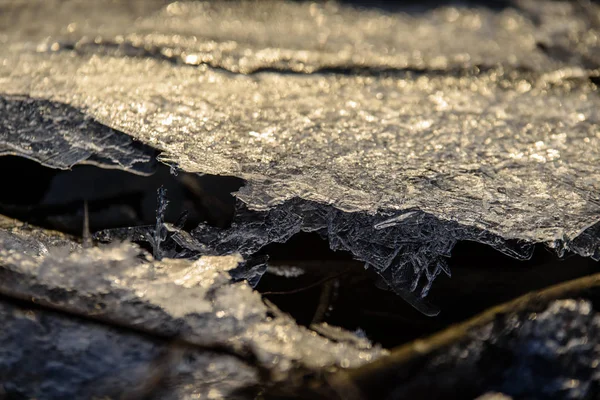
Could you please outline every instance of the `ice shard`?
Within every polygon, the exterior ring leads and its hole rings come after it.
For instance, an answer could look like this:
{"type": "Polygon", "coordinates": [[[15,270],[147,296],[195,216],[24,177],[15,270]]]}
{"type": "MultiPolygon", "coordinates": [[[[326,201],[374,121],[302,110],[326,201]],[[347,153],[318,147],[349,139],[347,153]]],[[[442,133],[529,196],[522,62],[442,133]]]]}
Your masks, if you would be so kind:
{"type": "MultiPolygon", "coordinates": [[[[221,244],[231,252],[286,238],[301,230],[316,230],[330,239],[331,247],[348,250],[372,267],[411,302],[418,303],[439,273],[449,273],[442,262],[457,240],[483,241],[511,255],[527,258],[534,242],[587,255],[597,254],[597,236],[574,242],[600,219],[600,177],[597,171],[600,155],[597,41],[597,5],[546,1],[548,9],[522,0],[501,9],[478,7],[442,7],[410,13],[388,13],[333,4],[285,3],[173,3],[161,8],[152,1],[148,7],[128,7],[115,22],[101,14],[90,17],[68,1],[70,20],[49,18],[36,25],[28,7],[4,6],[18,21],[31,21],[32,30],[23,30],[7,21],[0,47],[0,95],[23,96],[73,108],[111,128],[162,151],[161,159],[189,172],[236,176],[248,182],[236,195],[248,209],[261,212],[255,225],[237,224],[224,235],[237,241],[221,244]],[[287,225],[260,224],[260,220],[281,217],[287,225]]],[[[205,237],[202,226],[195,239],[205,237]]],[[[112,3],[113,10],[126,3],[112,3]]]]}

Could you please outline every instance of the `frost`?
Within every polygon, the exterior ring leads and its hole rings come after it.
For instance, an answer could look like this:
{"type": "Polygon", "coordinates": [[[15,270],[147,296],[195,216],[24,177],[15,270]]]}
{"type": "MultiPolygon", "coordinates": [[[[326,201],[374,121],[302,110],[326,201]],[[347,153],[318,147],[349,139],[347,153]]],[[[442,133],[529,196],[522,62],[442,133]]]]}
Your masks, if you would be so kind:
{"type": "MultiPolygon", "coordinates": [[[[356,341],[360,346],[349,341],[336,341],[297,325],[291,317],[264,303],[260,295],[244,282],[232,283],[230,274],[243,261],[239,255],[221,256],[202,256],[197,261],[166,259],[159,261],[153,260],[136,246],[126,243],[90,248],[49,248],[47,254],[28,254],[5,247],[15,234],[9,229],[0,229],[0,292],[20,298],[35,298],[36,302],[71,313],[109,320],[125,326],[132,326],[161,337],[175,337],[180,341],[209,349],[226,349],[230,353],[245,357],[249,354],[256,358],[257,366],[270,372],[274,381],[286,380],[292,374],[338,366],[346,368],[361,365],[382,355],[386,352],[363,339],[356,341]]],[[[37,240],[34,235],[27,246],[35,247],[37,240]]],[[[54,235],[40,230],[45,235],[54,235]]]]}
{"type": "Polygon", "coordinates": [[[356,259],[366,262],[366,268],[373,268],[395,292],[425,314],[434,315],[440,311],[424,299],[438,274],[452,275],[446,262],[457,240],[472,240],[485,243],[510,256],[523,259],[529,259],[533,252],[533,243],[508,241],[479,229],[461,225],[455,222],[442,221],[426,213],[414,211],[392,218],[384,214],[371,215],[364,212],[347,213],[333,207],[297,199],[293,199],[264,212],[249,211],[242,203],[238,203],[238,211],[231,227],[223,231],[203,224],[193,231],[192,235],[214,252],[220,254],[239,252],[248,257],[270,242],[283,243],[295,234],[301,232],[316,232],[326,239],[333,250],[350,251],[356,259]]]}
{"type": "MultiPolygon", "coordinates": [[[[479,241],[519,259],[530,258],[535,244],[543,243],[561,255],[571,252],[600,260],[600,181],[597,169],[600,159],[598,75],[598,7],[595,3],[516,0],[502,9],[440,6],[403,14],[359,9],[333,3],[283,2],[178,2],[166,5],[160,0],[138,3],[47,0],[26,4],[15,0],[0,4],[0,153],[28,157],[50,167],[66,169],[82,163],[146,174],[152,171],[155,149],[173,170],[244,178],[234,223],[224,230],[202,225],[190,232],[164,221],[167,195],[160,191],[155,225],[100,232],[94,237],[115,242],[108,246],[84,248],[67,236],[0,219],[0,288],[1,294],[60,310],[62,317],[43,309],[28,310],[0,302],[0,318],[8,324],[1,336],[8,345],[1,358],[0,375],[12,376],[3,389],[16,397],[37,397],[50,387],[54,398],[73,398],[94,379],[100,382],[98,398],[140,380],[166,346],[158,338],[171,338],[202,351],[199,361],[175,361],[172,378],[195,396],[228,397],[257,383],[259,374],[274,382],[298,382],[304,373],[359,366],[386,353],[358,335],[325,325],[302,328],[251,290],[269,266],[255,254],[268,243],[284,242],[299,232],[316,232],[327,240],[332,249],[347,251],[381,276],[386,285],[427,315],[439,311],[425,300],[437,276],[451,273],[445,261],[458,241],[479,241]],[[131,339],[99,325],[64,322],[69,313],[144,332],[151,336],[131,339]],[[129,243],[116,243],[115,237],[150,242],[155,258],[129,243]],[[117,385],[102,380],[109,371],[117,371],[117,385]],[[93,373],[84,377],[73,366],[83,363],[93,373]],[[31,354],[48,354],[47,360],[33,362],[31,354]],[[29,388],[26,393],[14,393],[20,386],[29,388]],[[116,368],[131,365],[129,373],[116,368]]],[[[597,363],[598,315],[589,304],[567,299],[536,315],[502,317],[435,359],[423,368],[452,371],[438,376],[440,384],[481,375],[481,365],[510,354],[515,368],[491,371],[497,390],[516,397],[562,394],[583,398],[598,386],[597,363]]],[[[399,394],[423,384],[414,374],[397,388],[399,394]]]]}

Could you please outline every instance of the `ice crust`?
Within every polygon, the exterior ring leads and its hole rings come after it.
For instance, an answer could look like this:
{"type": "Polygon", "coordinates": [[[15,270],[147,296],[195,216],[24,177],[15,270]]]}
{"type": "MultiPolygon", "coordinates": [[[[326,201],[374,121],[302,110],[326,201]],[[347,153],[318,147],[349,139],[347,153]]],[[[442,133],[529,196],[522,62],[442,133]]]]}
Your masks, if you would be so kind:
{"type": "Polygon", "coordinates": [[[598,131],[600,99],[595,81],[598,74],[598,6],[561,2],[520,2],[499,11],[480,7],[440,7],[410,14],[360,10],[341,5],[298,3],[173,3],[162,8],[153,1],[146,7],[112,3],[107,10],[127,9],[114,21],[100,11],[90,18],[71,1],[47,6],[52,17],[24,32],[14,21],[32,20],[31,8],[5,6],[8,15],[0,47],[0,95],[23,96],[74,109],[163,152],[160,158],[186,171],[242,177],[247,183],[236,195],[255,215],[248,217],[244,210],[230,231],[209,233],[202,226],[191,236],[181,233],[178,240],[200,255],[207,243],[225,253],[240,251],[247,255],[271,241],[284,241],[298,231],[317,231],[329,239],[332,248],[348,250],[372,267],[398,292],[429,314],[426,305],[418,305],[436,276],[447,271],[443,262],[457,240],[484,241],[505,253],[527,259],[534,243],[544,243],[562,253],[567,250],[598,258],[599,238],[594,233],[600,217],[600,137],[598,131]],[[70,21],[61,17],[68,8],[70,21]]]}
{"type": "Polygon", "coordinates": [[[2,5],[0,21],[4,29],[4,41],[16,47],[19,41],[30,41],[30,47],[43,51],[75,50],[79,54],[99,54],[158,59],[189,66],[206,65],[237,73],[250,73],[267,70],[311,73],[316,71],[357,69],[368,70],[454,70],[475,67],[493,67],[498,65],[513,68],[549,71],[570,65],[581,66],[581,56],[596,62],[594,50],[597,43],[594,38],[596,8],[592,5],[557,2],[515,1],[504,9],[488,9],[486,2],[470,7],[442,3],[432,6],[422,5],[394,13],[350,7],[332,2],[315,3],[264,1],[258,3],[246,1],[223,2],[193,1],[170,2],[161,0],[134,2],[100,0],[91,5],[80,1],[36,0],[25,6],[20,1],[14,0],[2,5]],[[26,25],[31,20],[39,21],[34,26],[26,25]]]}
{"type": "Polygon", "coordinates": [[[105,168],[116,168],[143,175],[150,175],[155,169],[156,151],[152,148],[134,140],[129,136],[100,124],[73,107],[45,100],[32,99],[26,96],[0,96],[0,155],[17,155],[35,160],[46,166],[53,168],[68,169],[77,164],[89,164],[105,168]]]}
{"type": "Polygon", "coordinates": [[[293,319],[273,306],[264,303],[259,293],[254,291],[244,282],[232,283],[228,271],[235,269],[242,260],[241,255],[219,256],[204,256],[195,261],[167,259],[158,262],[134,245],[125,243],[84,249],[74,243],[70,247],[43,245],[50,239],[73,243],[60,234],[24,227],[16,223],[13,227],[7,221],[4,228],[0,228],[0,292],[20,298],[35,298],[36,302],[78,315],[83,315],[133,328],[212,351],[226,352],[244,360],[251,359],[257,371],[268,374],[271,382],[284,381],[297,374],[320,371],[327,368],[359,366],[387,353],[380,346],[371,344],[368,340],[356,337],[354,341],[342,341],[328,337],[297,325],[293,319]],[[30,251],[43,246],[47,251],[30,251]]]}

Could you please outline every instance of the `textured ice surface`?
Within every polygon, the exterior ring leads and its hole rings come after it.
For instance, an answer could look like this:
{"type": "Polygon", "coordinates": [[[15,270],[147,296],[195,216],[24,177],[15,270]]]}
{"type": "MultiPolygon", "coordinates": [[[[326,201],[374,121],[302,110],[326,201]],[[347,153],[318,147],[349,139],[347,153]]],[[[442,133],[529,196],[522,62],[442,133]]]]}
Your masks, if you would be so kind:
{"type": "Polygon", "coordinates": [[[403,382],[388,398],[398,399],[411,398],[410,393],[420,393],[430,387],[432,397],[460,389],[467,397],[471,394],[477,395],[485,391],[495,391],[517,398],[573,399],[596,398],[600,382],[600,375],[597,367],[600,360],[600,316],[589,301],[568,299],[555,301],[539,312],[518,313],[500,316],[493,322],[469,331],[468,335],[449,347],[435,352],[425,361],[417,374],[404,381],[399,375],[397,382],[403,382]],[[430,383],[435,380],[435,389],[430,383]]]}
{"type": "MultiPolygon", "coordinates": [[[[246,77],[211,71],[201,73],[196,69],[174,69],[168,64],[151,61],[142,64],[128,59],[91,59],[72,73],[87,75],[86,84],[64,91],[64,100],[76,102],[103,121],[165,151],[164,159],[178,163],[183,170],[240,176],[250,183],[237,195],[253,208],[264,209],[295,197],[333,205],[346,211],[363,211],[420,209],[446,220],[454,220],[512,238],[548,242],[563,238],[572,239],[594,221],[598,211],[598,177],[594,170],[599,158],[597,124],[600,100],[594,87],[585,83],[551,84],[542,79],[507,79],[494,73],[468,77],[368,78],[334,75],[284,76],[274,74],[246,77]],[[131,67],[138,72],[107,77],[108,70],[127,70],[131,67]]],[[[14,72],[7,86],[20,80],[14,72]]],[[[57,87],[51,89],[52,97],[61,95],[57,87]]],[[[39,82],[42,96],[44,83],[39,82]]]]}
{"type": "Polygon", "coordinates": [[[2,233],[2,246],[6,251],[9,250],[19,253],[26,257],[41,257],[47,255],[51,249],[55,250],[60,249],[67,252],[73,252],[81,247],[73,238],[58,232],[39,229],[13,219],[0,215],[0,230],[2,233]]]}
{"type": "MultiPolygon", "coordinates": [[[[99,1],[92,5],[79,1],[38,0],[26,6],[17,0],[2,7],[5,41],[12,43],[24,40],[38,41],[36,49],[43,51],[74,49],[79,53],[99,53],[154,58],[187,65],[205,64],[235,72],[249,73],[267,69],[308,72],[330,69],[419,69],[440,70],[501,65],[538,70],[550,70],[575,62],[568,57],[555,57],[548,47],[538,46],[538,42],[563,45],[574,32],[587,35],[588,41],[577,45],[581,48],[594,48],[593,35],[595,9],[562,2],[557,5],[547,2],[514,2],[514,6],[501,10],[492,10],[485,7],[485,1],[478,7],[412,7],[412,13],[386,13],[381,11],[357,9],[333,3],[283,2],[276,1],[250,2],[169,2],[158,0],[145,2],[99,1]],[[540,30],[539,21],[542,16],[543,25],[540,30]],[[34,19],[38,24],[27,25],[34,19]]],[[[572,51],[571,47],[564,46],[564,52],[572,51]]]]}
{"type": "Polygon", "coordinates": [[[23,228],[16,227],[11,229],[0,229],[0,292],[21,298],[36,297],[36,302],[72,312],[114,322],[210,349],[224,349],[241,357],[252,357],[260,368],[270,374],[271,380],[283,380],[296,371],[318,371],[324,368],[359,366],[386,353],[380,347],[371,345],[367,340],[356,337],[354,342],[331,339],[297,325],[291,317],[264,303],[259,293],[255,292],[244,282],[232,283],[228,271],[236,268],[241,259],[239,255],[220,257],[206,256],[194,261],[165,259],[161,261],[150,261],[135,245],[121,244],[83,249],[52,248],[43,254],[32,254],[23,250],[42,246],[34,235],[28,243],[14,243],[14,236],[26,238],[23,228]]]}
{"type": "Polygon", "coordinates": [[[152,148],[135,141],[129,136],[100,124],[73,107],[44,100],[33,99],[26,96],[0,96],[0,155],[17,155],[35,160],[46,166],[54,168],[67,169],[76,164],[89,164],[106,168],[118,168],[141,174],[149,174],[154,170],[156,151],[152,148]]]}
{"type": "Polygon", "coordinates": [[[265,1],[258,4],[247,2],[222,3],[216,2],[180,2],[169,5],[155,15],[136,21],[136,28],[116,37],[104,36],[100,43],[81,41],[75,45],[80,52],[116,50],[124,54],[158,57],[189,65],[205,64],[234,72],[249,73],[267,69],[310,72],[328,69],[363,68],[386,69],[442,69],[503,64],[528,68],[550,68],[562,64],[548,57],[535,46],[532,22],[513,10],[496,13],[483,8],[469,10],[451,7],[443,7],[414,16],[353,9],[332,3],[319,4],[265,1]],[[476,53],[472,53],[473,46],[481,46],[476,53]],[[454,40],[459,35],[463,40],[454,40]]]}
{"type": "MultiPolygon", "coordinates": [[[[597,75],[598,6],[551,1],[547,8],[525,1],[504,9],[442,7],[411,14],[358,10],[343,6],[302,3],[176,3],[160,9],[155,2],[146,8],[129,7],[114,20],[100,12],[89,18],[69,1],[47,12],[62,14],[24,30],[12,21],[34,20],[28,6],[12,12],[0,46],[0,95],[27,96],[69,106],[164,152],[162,158],[187,171],[238,176],[248,182],[237,195],[251,209],[263,211],[252,224],[236,224],[220,248],[248,252],[273,240],[281,242],[299,230],[318,230],[329,238],[334,248],[345,249],[374,267],[395,288],[409,297],[425,295],[433,278],[445,269],[440,261],[456,240],[477,240],[526,258],[534,241],[588,255],[597,254],[598,238],[591,235],[575,243],[577,237],[600,219],[599,133],[600,97],[593,81],[597,75]],[[260,224],[264,218],[283,225],[260,224]]],[[[111,13],[126,3],[111,4],[111,13]]]]}
{"type": "Polygon", "coordinates": [[[176,162],[186,171],[240,176],[250,183],[239,192],[239,197],[253,208],[264,209],[295,197],[332,205],[346,211],[407,210],[417,208],[441,218],[479,227],[508,238],[547,242],[573,238],[595,221],[598,213],[598,176],[594,171],[599,158],[598,113],[600,102],[596,87],[587,83],[584,71],[560,71],[552,75],[511,77],[496,71],[472,76],[414,76],[364,77],[337,75],[283,75],[268,73],[251,76],[234,76],[223,72],[193,68],[175,68],[170,64],[156,61],[106,57],[74,57],[63,53],[48,55],[26,53],[7,60],[7,67],[0,67],[0,85],[6,93],[28,92],[30,96],[69,102],[111,126],[165,151],[164,159],[176,162]],[[583,73],[582,80],[567,80],[560,77],[583,73]]]}

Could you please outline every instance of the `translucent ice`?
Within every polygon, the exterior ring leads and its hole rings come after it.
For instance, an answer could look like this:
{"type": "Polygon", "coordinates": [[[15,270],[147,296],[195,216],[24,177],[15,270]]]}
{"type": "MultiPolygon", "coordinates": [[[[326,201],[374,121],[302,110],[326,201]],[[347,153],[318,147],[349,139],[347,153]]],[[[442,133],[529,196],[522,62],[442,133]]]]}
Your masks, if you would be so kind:
{"type": "MultiPolygon", "coordinates": [[[[55,109],[75,110],[163,152],[160,159],[185,171],[242,177],[247,183],[236,195],[251,210],[263,212],[226,231],[212,232],[201,226],[192,236],[179,235],[179,242],[198,255],[206,243],[227,253],[238,249],[248,255],[268,242],[284,241],[299,231],[320,231],[335,249],[346,249],[374,268],[395,290],[415,305],[427,294],[436,276],[449,272],[443,261],[457,240],[479,240],[516,257],[529,258],[534,243],[544,243],[553,248],[597,257],[598,241],[594,233],[600,214],[600,179],[596,169],[600,161],[598,74],[596,4],[542,2],[549,7],[522,0],[499,11],[478,7],[443,7],[412,14],[360,10],[333,4],[285,3],[250,5],[246,3],[174,3],[161,8],[154,2],[111,15],[83,13],[72,1],[45,4],[50,17],[38,24],[31,8],[4,6],[5,23],[0,46],[0,95],[49,102],[55,109]],[[32,30],[24,30],[12,21],[31,21],[32,30]],[[68,8],[70,23],[61,15],[68,8]]],[[[16,120],[19,131],[27,130],[22,111],[16,120]]]]}

